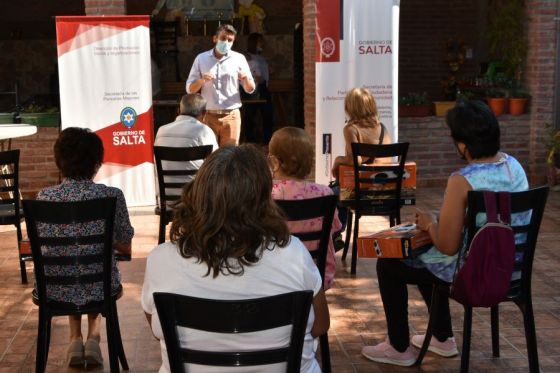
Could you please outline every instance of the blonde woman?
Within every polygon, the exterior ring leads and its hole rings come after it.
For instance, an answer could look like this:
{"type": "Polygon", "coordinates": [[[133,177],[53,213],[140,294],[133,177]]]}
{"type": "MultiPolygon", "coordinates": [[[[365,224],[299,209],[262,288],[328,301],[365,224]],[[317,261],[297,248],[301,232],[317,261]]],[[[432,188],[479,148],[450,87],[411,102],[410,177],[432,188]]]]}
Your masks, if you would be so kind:
{"type": "Polygon", "coordinates": [[[379,119],[376,101],[372,94],[366,88],[354,88],[347,93],[345,100],[345,112],[347,119],[343,131],[345,142],[345,155],[336,157],[332,169],[332,173],[335,178],[338,178],[338,169],[341,164],[348,165],[353,165],[351,143],[382,144],[387,144],[392,141],[386,129],[379,119]]]}

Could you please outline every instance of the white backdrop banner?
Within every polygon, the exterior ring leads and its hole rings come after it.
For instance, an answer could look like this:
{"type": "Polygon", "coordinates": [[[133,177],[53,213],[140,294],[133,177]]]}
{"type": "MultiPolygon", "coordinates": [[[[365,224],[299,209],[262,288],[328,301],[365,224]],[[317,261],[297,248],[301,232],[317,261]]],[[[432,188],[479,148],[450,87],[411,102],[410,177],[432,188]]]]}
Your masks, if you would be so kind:
{"type": "Polygon", "coordinates": [[[316,0],[317,14],[315,49],[316,63],[316,182],[326,184],[332,179],[331,170],[333,156],[344,155],[344,145],[343,128],[345,123],[344,100],[346,93],[354,87],[363,87],[369,89],[376,99],[380,118],[389,131],[393,142],[398,142],[397,116],[398,78],[398,56],[399,0],[316,0]]]}
{"type": "Polygon", "coordinates": [[[70,17],[56,17],[62,128],[73,127],[88,128],[97,133],[103,141],[105,151],[103,164],[96,177],[96,182],[120,188],[124,193],[128,206],[155,205],[155,185],[153,155],[153,124],[150,55],[149,16],[138,16],[70,17]]]}

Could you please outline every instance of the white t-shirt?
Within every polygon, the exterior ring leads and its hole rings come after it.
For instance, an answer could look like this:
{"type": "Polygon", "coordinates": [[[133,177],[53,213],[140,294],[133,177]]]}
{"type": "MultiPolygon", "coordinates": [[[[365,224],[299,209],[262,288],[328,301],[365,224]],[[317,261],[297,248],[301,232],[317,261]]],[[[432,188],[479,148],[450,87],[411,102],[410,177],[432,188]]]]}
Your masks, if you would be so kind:
{"type": "MultiPolygon", "coordinates": [[[[158,246],[148,255],[141,301],[144,311],[152,315],[152,328],[154,335],[160,339],[162,358],[162,365],[159,372],[164,373],[170,372],[165,344],[153,297],[153,292],[168,292],[202,298],[226,300],[249,299],[276,295],[295,291],[312,290],[315,296],[322,287],[320,274],[308,251],[298,238],[293,237],[286,247],[263,251],[263,257],[254,265],[245,267],[244,274],[240,276],[221,274],[214,279],[211,274],[206,277],[207,265],[203,263],[197,263],[194,258],[187,259],[181,256],[177,247],[171,243],[165,243],[158,246]]],[[[181,336],[182,344],[200,350],[220,351],[264,349],[285,346],[289,343],[291,327],[283,327],[260,332],[239,334],[235,335],[212,333],[184,328],[181,336]]],[[[320,368],[315,358],[313,338],[310,333],[314,320],[313,306],[309,315],[302,355],[301,372],[310,373],[321,373],[320,368]]],[[[285,372],[285,364],[263,366],[230,368],[193,365],[188,366],[190,372],[285,372]]]]}

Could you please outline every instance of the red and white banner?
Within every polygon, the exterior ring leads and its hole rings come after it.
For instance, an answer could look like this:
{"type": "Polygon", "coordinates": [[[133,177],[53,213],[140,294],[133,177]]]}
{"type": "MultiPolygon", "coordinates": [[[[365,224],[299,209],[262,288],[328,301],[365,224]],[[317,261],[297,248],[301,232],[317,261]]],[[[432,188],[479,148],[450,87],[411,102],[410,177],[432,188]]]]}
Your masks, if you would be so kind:
{"type": "Polygon", "coordinates": [[[345,124],[344,101],[347,92],[354,87],[364,87],[369,89],[376,99],[380,119],[387,128],[394,143],[398,141],[397,121],[398,73],[398,54],[399,0],[316,0],[317,19],[316,24],[316,167],[315,179],[320,183],[328,183],[331,179],[331,169],[333,157],[344,154],[344,145],[343,128],[345,124]]]}
{"type": "Polygon", "coordinates": [[[155,205],[155,184],[153,158],[153,127],[149,20],[149,16],[70,16],[56,18],[62,128],[73,127],[89,128],[100,136],[103,141],[105,151],[104,162],[96,177],[96,182],[120,188],[124,193],[128,206],[155,205]]]}

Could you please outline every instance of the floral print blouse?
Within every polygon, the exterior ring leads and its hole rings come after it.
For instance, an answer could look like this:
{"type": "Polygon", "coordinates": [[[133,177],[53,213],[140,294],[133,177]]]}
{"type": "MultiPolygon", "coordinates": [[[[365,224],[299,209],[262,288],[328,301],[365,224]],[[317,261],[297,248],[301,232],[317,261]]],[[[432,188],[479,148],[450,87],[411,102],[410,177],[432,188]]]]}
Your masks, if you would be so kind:
{"type": "MultiPolygon", "coordinates": [[[[41,190],[38,195],[37,200],[64,202],[88,200],[109,197],[116,197],[116,211],[115,216],[113,242],[130,243],[135,232],[131,225],[124,196],[120,189],[96,183],[88,179],[75,179],[67,178],[61,184],[41,190]]],[[[51,300],[72,303],[79,305],[84,305],[90,302],[103,300],[103,292],[102,281],[91,284],[78,286],[74,285],[53,285],[47,287],[47,298],[51,300]]],[[[39,236],[58,236],[70,231],[74,232],[80,228],[80,234],[90,235],[102,233],[103,229],[102,222],[93,222],[83,225],[64,225],[38,224],[39,236]]],[[[53,265],[45,266],[45,274],[51,276],[72,276],[78,273],[97,273],[103,269],[101,263],[75,266],[59,266],[53,265]]],[[[57,246],[44,248],[42,253],[52,256],[68,256],[80,249],[83,254],[93,255],[101,253],[102,249],[99,245],[83,245],[79,246],[57,246]]],[[[121,277],[113,256],[112,279],[112,289],[115,291],[120,287],[121,277]]]]}
{"type": "MultiPolygon", "coordinates": [[[[332,190],[327,186],[303,180],[274,180],[273,183],[272,195],[273,199],[282,200],[294,200],[314,198],[333,194],[332,190]]],[[[329,244],[326,261],[324,285],[325,291],[333,285],[336,265],[334,245],[331,238],[329,244]]],[[[320,229],[322,224],[322,218],[307,220],[295,222],[288,222],[288,227],[292,233],[296,233],[310,231],[320,229]]],[[[338,214],[335,210],[334,218],[331,230],[331,235],[341,229],[342,225],[338,218],[338,214]]],[[[317,249],[318,241],[313,242],[306,242],[305,244],[308,250],[312,251],[317,249]]]]}

